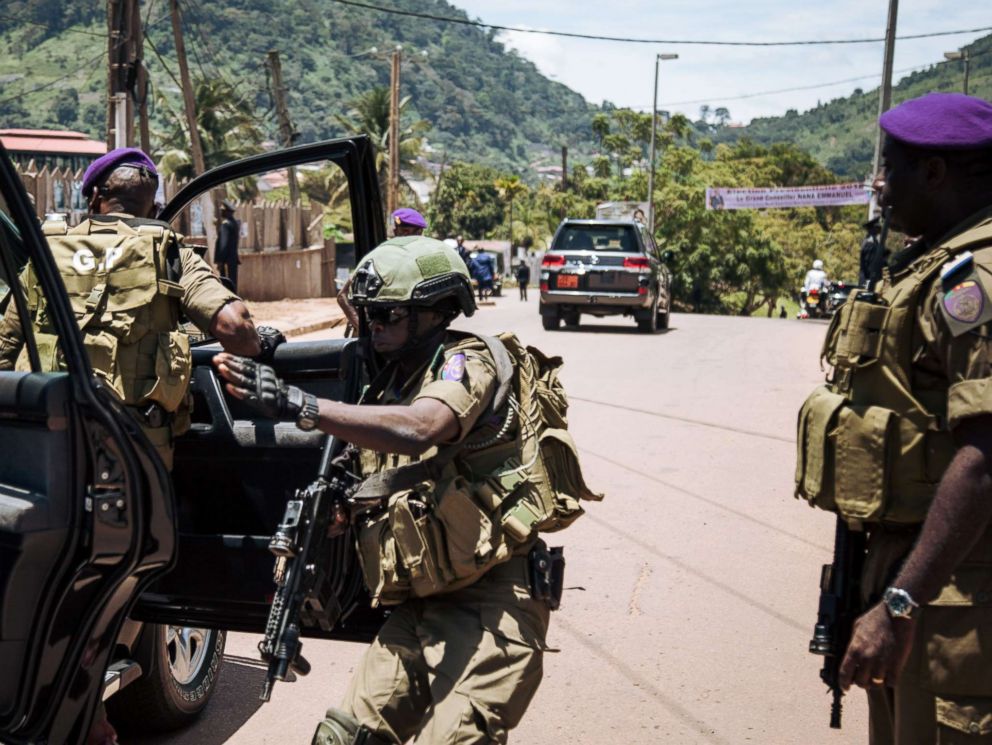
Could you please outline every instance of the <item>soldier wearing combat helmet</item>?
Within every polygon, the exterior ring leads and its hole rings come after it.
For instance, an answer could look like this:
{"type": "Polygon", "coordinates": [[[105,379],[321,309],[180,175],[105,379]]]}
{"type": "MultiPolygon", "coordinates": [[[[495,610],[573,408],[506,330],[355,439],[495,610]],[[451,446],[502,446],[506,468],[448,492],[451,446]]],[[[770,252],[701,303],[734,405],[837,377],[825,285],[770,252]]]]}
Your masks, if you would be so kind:
{"type": "MultiPolygon", "coordinates": [[[[214,360],[231,393],[274,417],[295,418],[299,427],[321,429],[358,447],[358,469],[365,480],[354,499],[359,505],[371,498],[377,506],[352,520],[364,575],[373,603],[394,607],[391,614],[357,669],[342,705],[328,710],[313,739],[317,745],[371,743],[506,742],[507,732],[518,724],[540,683],[549,611],[557,602],[535,590],[528,580],[532,557],[554,556],[537,537],[538,522],[550,515],[528,473],[537,460],[535,423],[525,409],[534,402],[514,373],[522,358],[509,355],[505,341],[452,331],[447,327],[456,316],[476,311],[467,269],[456,253],[438,240],[417,236],[389,240],[364,257],[353,276],[349,297],[362,316],[362,332],[382,364],[358,406],[317,399],[279,381],[270,368],[224,354],[214,360]]],[[[576,497],[586,496],[578,473],[576,497]]]]}
{"type": "Polygon", "coordinates": [[[887,138],[883,149],[881,205],[891,211],[891,227],[919,238],[893,257],[872,290],[843,305],[829,331],[823,354],[831,367],[827,382],[810,396],[801,412],[797,494],[817,506],[836,512],[850,529],[868,534],[861,583],[863,614],[857,619],[839,673],[843,688],[855,684],[868,690],[871,743],[975,743],[992,741],[992,651],[988,638],[992,625],[992,140],[992,103],[959,94],[931,94],[905,102],[880,117],[887,138]]]}
{"type": "MultiPolygon", "coordinates": [[[[224,348],[240,354],[258,355],[261,341],[243,301],[225,288],[193,250],[180,246],[181,239],[164,223],[152,219],[158,176],[152,160],[138,148],[119,148],[97,159],[86,170],[81,188],[92,214],[78,226],[70,228],[63,220],[48,221],[42,225],[77,317],[94,372],[114,390],[137,419],[167,466],[172,467],[172,439],[188,427],[187,391],[192,371],[188,337],[178,330],[181,314],[218,340],[224,348]]],[[[29,264],[21,276],[43,369],[60,370],[62,355],[45,313],[45,303],[29,264]]],[[[23,346],[23,333],[14,302],[9,304],[0,325],[0,369],[15,369],[23,346]]],[[[267,336],[270,348],[277,337],[267,336]]]]}

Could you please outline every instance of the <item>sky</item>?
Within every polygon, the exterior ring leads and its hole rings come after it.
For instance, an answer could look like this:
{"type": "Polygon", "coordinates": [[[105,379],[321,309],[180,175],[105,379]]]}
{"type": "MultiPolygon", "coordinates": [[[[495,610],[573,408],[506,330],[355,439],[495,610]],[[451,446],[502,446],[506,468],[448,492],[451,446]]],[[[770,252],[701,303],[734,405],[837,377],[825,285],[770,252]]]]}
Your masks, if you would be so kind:
{"type": "MultiPolygon", "coordinates": [[[[660,63],[658,110],[677,111],[697,119],[701,104],[728,108],[732,121],[746,123],[755,117],[783,115],[789,108],[804,111],[835,98],[847,96],[859,87],[869,91],[879,85],[883,60],[883,43],[793,47],[721,47],[678,44],[634,44],[574,39],[506,31],[497,38],[535,64],[541,72],[575,90],[595,104],[607,100],[619,106],[651,111],[655,53],[675,53],[679,59],[660,63]],[[832,83],[811,90],[771,93],[780,90],[832,83]]],[[[476,20],[499,25],[603,35],[684,40],[767,41],[866,38],[884,37],[889,0],[572,0],[450,0],[476,20]]],[[[948,0],[900,0],[896,36],[992,26],[992,5],[986,0],[962,3],[948,0]]],[[[893,80],[943,60],[943,55],[991,32],[987,31],[896,42],[893,80]]]]}

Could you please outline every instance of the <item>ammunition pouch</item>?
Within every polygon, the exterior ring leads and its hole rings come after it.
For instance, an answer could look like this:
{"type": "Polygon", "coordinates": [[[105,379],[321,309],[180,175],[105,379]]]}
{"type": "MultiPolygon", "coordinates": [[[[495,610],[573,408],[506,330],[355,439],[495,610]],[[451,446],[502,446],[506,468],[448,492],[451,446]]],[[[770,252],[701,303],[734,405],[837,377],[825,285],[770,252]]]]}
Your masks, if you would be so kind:
{"type": "Polygon", "coordinates": [[[816,507],[838,513],[847,520],[871,523],[918,524],[924,520],[941,476],[953,457],[954,445],[949,432],[920,426],[911,419],[885,407],[853,405],[842,395],[822,385],[807,400],[799,413],[797,443],[796,494],[816,507]]]}

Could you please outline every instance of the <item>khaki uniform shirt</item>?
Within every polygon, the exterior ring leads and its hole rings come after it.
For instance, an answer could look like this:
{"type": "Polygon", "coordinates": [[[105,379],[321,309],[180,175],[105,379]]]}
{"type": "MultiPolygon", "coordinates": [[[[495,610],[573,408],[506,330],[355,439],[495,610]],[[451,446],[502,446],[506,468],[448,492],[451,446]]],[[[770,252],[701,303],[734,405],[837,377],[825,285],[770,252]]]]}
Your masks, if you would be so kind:
{"type": "MultiPolygon", "coordinates": [[[[459,434],[454,442],[463,442],[479,423],[480,417],[490,404],[497,387],[495,364],[485,344],[475,338],[461,339],[448,335],[432,361],[406,381],[399,381],[393,376],[374,400],[362,402],[385,405],[408,405],[419,399],[430,398],[441,401],[453,411],[459,423],[459,434]]],[[[433,447],[420,458],[365,450],[361,451],[361,468],[364,476],[389,468],[395,468],[416,460],[427,459],[438,451],[433,447]]],[[[466,452],[458,455],[458,460],[478,468],[495,468],[501,462],[487,453],[486,458],[466,452]]]]}
{"type": "MultiPolygon", "coordinates": [[[[181,306],[183,313],[202,331],[207,332],[216,313],[226,304],[241,299],[222,284],[206,262],[190,248],[179,248],[182,273],[179,282],[184,290],[181,306]]],[[[4,316],[0,321],[0,370],[13,370],[23,346],[23,331],[14,299],[8,297],[8,305],[4,316]]]]}

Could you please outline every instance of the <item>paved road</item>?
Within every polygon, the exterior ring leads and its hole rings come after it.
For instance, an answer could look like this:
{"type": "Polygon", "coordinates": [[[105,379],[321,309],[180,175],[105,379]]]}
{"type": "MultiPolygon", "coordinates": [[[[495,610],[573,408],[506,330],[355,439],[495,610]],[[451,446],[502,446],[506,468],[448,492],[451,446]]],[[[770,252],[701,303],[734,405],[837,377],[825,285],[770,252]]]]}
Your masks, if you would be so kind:
{"type": "MultiPolygon", "coordinates": [[[[805,652],[815,616],[819,565],[830,558],[833,518],[809,509],[792,498],[794,418],[806,392],[822,378],[817,359],[825,327],[815,322],[674,315],[670,331],[649,337],[636,332],[632,320],[588,320],[578,330],[542,331],[534,299],[526,305],[509,296],[461,325],[486,333],[512,328],[526,341],[565,358],[564,381],[571,397],[570,426],[581,449],[588,482],[608,497],[559,538],[567,547],[566,593],[561,611],[554,615],[548,643],[562,651],[546,656],[545,681],[513,741],[520,743],[603,745],[610,743],[816,744],[865,742],[865,705],[857,693],[846,699],[844,728],[840,733],[827,728],[829,699],[817,677],[818,661],[805,652]]],[[[256,700],[261,678],[251,635],[236,634],[228,642],[229,660],[207,715],[192,731],[143,743],[306,743],[325,705],[338,701],[362,649],[356,645],[307,641],[306,650],[316,672],[296,683],[277,685],[272,703],[260,708],[256,700]]]]}

